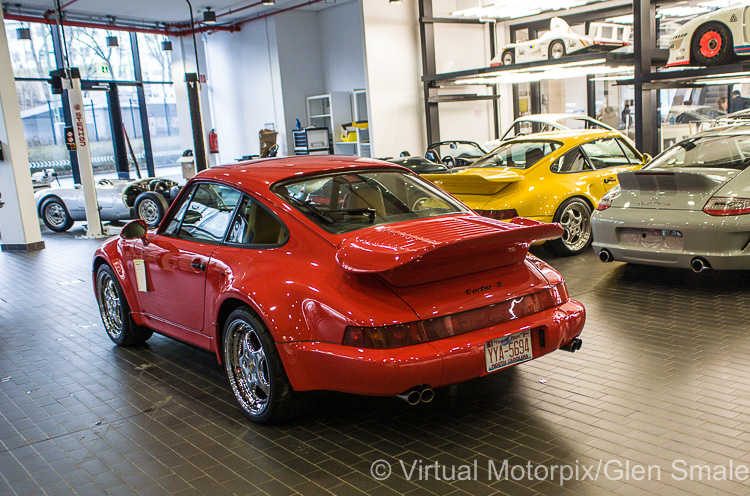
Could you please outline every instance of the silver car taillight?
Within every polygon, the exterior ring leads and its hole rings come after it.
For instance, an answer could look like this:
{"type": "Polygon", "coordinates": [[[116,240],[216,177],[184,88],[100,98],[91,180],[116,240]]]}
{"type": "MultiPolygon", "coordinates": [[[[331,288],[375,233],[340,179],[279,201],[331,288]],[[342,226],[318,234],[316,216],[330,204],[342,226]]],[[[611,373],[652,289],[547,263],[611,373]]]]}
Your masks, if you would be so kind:
{"type": "Polygon", "coordinates": [[[602,197],[597,206],[596,210],[601,211],[605,210],[611,206],[614,200],[619,194],[621,187],[618,185],[614,187],[602,197]]]}
{"type": "Polygon", "coordinates": [[[713,197],[711,197],[705,205],[702,212],[715,216],[724,216],[741,215],[750,213],[750,198],[713,197]]]}

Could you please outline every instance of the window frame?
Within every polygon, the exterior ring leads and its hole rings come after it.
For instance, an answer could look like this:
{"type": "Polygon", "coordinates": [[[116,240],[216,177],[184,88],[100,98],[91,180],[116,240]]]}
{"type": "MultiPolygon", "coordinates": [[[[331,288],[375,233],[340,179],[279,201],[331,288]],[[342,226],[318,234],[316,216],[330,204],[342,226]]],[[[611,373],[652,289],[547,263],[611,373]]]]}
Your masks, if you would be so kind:
{"type": "MultiPolygon", "coordinates": [[[[186,241],[191,241],[204,244],[223,245],[228,234],[230,225],[236,214],[238,208],[245,193],[237,188],[233,186],[220,182],[210,181],[197,181],[191,184],[191,189],[189,196],[186,200],[188,207],[192,201],[198,188],[204,184],[221,186],[233,189],[239,193],[240,199],[234,207],[230,217],[230,221],[227,225],[223,234],[221,241],[216,241],[203,239],[187,238],[179,235],[183,226],[186,209],[180,221],[176,230],[176,234],[166,234],[166,229],[157,231],[158,234],[171,238],[186,241]]],[[[168,226],[174,220],[175,216],[170,216],[167,222],[165,218],[164,226],[168,226]]],[[[179,206],[175,206],[174,215],[176,216],[181,208],[182,202],[179,206]]]]}
{"type": "Polygon", "coordinates": [[[550,171],[555,174],[577,174],[589,172],[595,172],[597,169],[593,165],[584,151],[578,144],[576,146],[565,152],[559,157],[551,163],[550,167],[550,171]],[[584,160],[585,164],[590,168],[577,171],[557,171],[553,170],[554,165],[563,159],[567,154],[577,150],[584,160]]]}
{"type": "Polygon", "coordinates": [[[585,143],[578,145],[584,155],[588,160],[590,165],[594,171],[602,171],[614,168],[632,165],[630,159],[627,155],[624,150],[622,150],[617,137],[615,136],[608,136],[594,139],[585,143]],[[599,142],[609,139],[614,140],[627,162],[627,164],[612,165],[607,167],[602,167],[600,168],[594,167],[594,161],[590,158],[588,154],[583,147],[583,145],[593,144],[599,142]]]}
{"type": "Polygon", "coordinates": [[[240,248],[259,249],[268,249],[281,247],[288,243],[291,236],[291,232],[283,221],[270,209],[262,202],[258,200],[253,196],[245,192],[241,191],[242,195],[236,206],[229,224],[227,227],[224,238],[221,244],[227,246],[240,248]],[[285,241],[280,243],[270,244],[248,244],[229,241],[228,237],[230,233],[232,224],[236,219],[239,212],[239,208],[245,200],[256,203],[258,207],[262,208],[276,220],[280,224],[281,228],[288,233],[285,241]]]}

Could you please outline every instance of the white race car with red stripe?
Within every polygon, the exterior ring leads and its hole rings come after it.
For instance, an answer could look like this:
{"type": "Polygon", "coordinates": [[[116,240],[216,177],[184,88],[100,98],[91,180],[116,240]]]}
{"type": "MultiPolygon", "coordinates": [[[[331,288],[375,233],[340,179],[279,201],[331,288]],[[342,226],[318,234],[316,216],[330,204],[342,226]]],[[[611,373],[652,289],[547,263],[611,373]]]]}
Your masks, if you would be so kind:
{"type": "Polygon", "coordinates": [[[490,65],[496,66],[552,59],[557,59],[568,54],[594,50],[607,50],[628,45],[631,30],[631,26],[607,23],[591,23],[588,36],[575,33],[564,20],[558,17],[550,19],[550,30],[537,39],[508,44],[500,51],[499,55],[493,58],[490,65]]]}
{"type": "Polygon", "coordinates": [[[738,55],[750,55],[750,5],[735,4],[695,18],[682,25],[672,36],[670,40],[668,67],[689,65],[708,66],[722,65],[731,62],[738,55]]]}

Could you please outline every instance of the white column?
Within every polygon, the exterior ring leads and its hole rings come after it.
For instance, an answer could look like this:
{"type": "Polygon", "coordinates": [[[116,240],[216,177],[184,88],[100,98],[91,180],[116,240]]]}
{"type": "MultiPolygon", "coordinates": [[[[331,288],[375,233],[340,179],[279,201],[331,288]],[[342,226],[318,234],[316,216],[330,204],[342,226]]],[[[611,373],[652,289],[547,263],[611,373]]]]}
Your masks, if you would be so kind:
{"type": "Polygon", "coordinates": [[[384,0],[359,0],[362,13],[366,77],[368,96],[368,115],[373,157],[398,156],[401,151],[407,150],[414,155],[421,155],[427,147],[425,116],[421,77],[421,47],[418,18],[418,6],[416,1],[406,1],[399,4],[390,4],[384,0]]]}
{"type": "MultiPolygon", "coordinates": [[[[5,30],[0,35],[0,142],[2,146],[3,159],[0,163],[0,193],[5,204],[0,210],[0,232],[1,242],[0,247],[3,251],[16,250],[35,250],[44,248],[34,198],[26,142],[24,136],[18,99],[5,30]]],[[[0,26],[3,26],[2,8],[0,10],[0,26]]]]}

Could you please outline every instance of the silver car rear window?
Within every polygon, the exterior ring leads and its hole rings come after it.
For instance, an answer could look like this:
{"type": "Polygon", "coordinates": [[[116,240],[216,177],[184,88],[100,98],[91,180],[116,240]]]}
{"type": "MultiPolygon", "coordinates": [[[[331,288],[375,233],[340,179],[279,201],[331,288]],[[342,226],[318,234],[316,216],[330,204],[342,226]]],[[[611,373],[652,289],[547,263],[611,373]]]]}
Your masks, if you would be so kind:
{"type": "Polygon", "coordinates": [[[676,144],[666,150],[654,159],[645,169],[680,167],[678,168],[708,168],[744,170],[750,163],[750,135],[719,135],[690,138],[676,144]]]}

